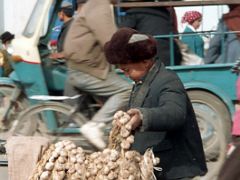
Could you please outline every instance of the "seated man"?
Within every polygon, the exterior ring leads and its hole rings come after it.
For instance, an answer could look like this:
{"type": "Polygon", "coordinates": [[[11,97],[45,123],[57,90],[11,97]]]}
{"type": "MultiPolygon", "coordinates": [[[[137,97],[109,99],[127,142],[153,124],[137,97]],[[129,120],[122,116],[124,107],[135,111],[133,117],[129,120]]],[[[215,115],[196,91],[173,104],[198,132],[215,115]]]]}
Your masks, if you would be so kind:
{"type": "Polygon", "coordinates": [[[63,51],[63,46],[66,35],[71,25],[73,18],[72,19],[74,12],[73,7],[71,3],[63,1],[63,4],[62,2],[61,7],[58,13],[58,16],[59,20],[63,22],[63,24],[61,28],[60,32],[58,36],[58,39],[56,43],[57,47],[57,52],[50,55],[50,58],[55,59],[64,58],[63,51]]]}

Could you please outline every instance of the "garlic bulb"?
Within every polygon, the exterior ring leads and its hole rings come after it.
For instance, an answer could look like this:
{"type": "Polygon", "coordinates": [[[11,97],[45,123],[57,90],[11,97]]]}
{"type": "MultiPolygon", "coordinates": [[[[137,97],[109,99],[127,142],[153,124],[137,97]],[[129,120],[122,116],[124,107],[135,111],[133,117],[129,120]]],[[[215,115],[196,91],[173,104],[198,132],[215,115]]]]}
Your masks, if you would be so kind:
{"type": "Polygon", "coordinates": [[[130,148],[130,146],[131,146],[129,142],[124,140],[121,144],[122,149],[126,150],[130,148]]]}
{"type": "Polygon", "coordinates": [[[127,138],[130,134],[131,132],[124,127],[122,127],[120,133],[120,134],[123,138],[127,138]]]}
{"type": "Polygon", "coordinates": [[[118,119],[122,117],[124,114],[124,112],[122,111],[117,111],[114,115],[114,119],[118,119]]]}
{"type": "Polygon", "coordinates": [[[127,137],[126,142],[127,140],[130,144],[134,143],[134,137],[135,136],[131,135],[127,137]]]}
{"type": "Polygon", "coordinates": [[[160,158],[156,157],[153,159],[153,165],[155,166],[159,164],[160,162],[160,158]]]}
{"type": "Polygon", "coordinates": [[[132,129],[132,125],[130,124],[126,124],[125,127],[128,131],[131,131],[132,129]]]}
{"type": "Polygon", "coordinates": [[[41,173],[43,174],[40,175],[40,180],[48,180],[50,177],[50,172],[49,171],[45,171],[41,173]]]}
{"type": "Polygon", "coordinates": [[[49,171],[53,170],[54,166],[54,163],[52,162],[48,162],[47,164],[46,162],[45,169],[49,171]]]}

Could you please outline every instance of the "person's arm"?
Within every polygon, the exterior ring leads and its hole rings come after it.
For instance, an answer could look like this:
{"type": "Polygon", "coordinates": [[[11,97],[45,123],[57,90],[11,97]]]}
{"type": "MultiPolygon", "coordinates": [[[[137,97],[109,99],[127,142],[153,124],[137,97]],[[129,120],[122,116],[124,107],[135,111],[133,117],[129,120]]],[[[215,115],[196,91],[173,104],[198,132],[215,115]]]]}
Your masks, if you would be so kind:
{"type": "MultiPolygon", "coordinates": [[[[210,41],[209,47],[207,51],[206,55],[204,59],[205,64],[210,64],[215,62],[221,54],[222,52],[221,53],[222,37],[225,35],[217,34],[215,35],[214,35],[212,39],[210,41]]],[[[224,25],[222,21],[220,21],[220,24],[219,22],[218,27],[216,31],[217,33],[224,32],[224,25]]]]}
{"type": "Polygon", "coordinates": [[[161,95],[159,99],[159,102],[158,107],[150,108],[139,108],[143,115],[143,120],[142,124],[144,130],[161,131],[172,130],[177,129],[182,126],[185,122],[185,118],[187,110],[187,98],[185,92],[179,85],[180,85],[178,81],[171,81],[166,84],[164,89],[161,93],[161,95]]]}
{"type": "Polygon", "coordinates": [[[59,52],[57,53],[53,53],[49,55],[49,58],[52,59],[64,59],[65,57],[63,52],[59,52]]]}
{"type": "Polygon", "coordinates": [[[149,108],[135,108],[140,111],[134,111],[130,110],[130,115],[135,118],[133,118],[131,124],[134,128],[134,129],[140,126],[141,130],[146,131],[146,130],[157,131],[165,131],[178,129],[180,127],[184,125],[185,121],[185,117],[187,113],[187,104],[188,99],[186,95],[186,93],[184,89],[180,83],[178,79],[173,81],[167,82],[163,85],[164,89],[160,92],[161,96],[160,94],[159,102],[157,107],[149,108]]]}

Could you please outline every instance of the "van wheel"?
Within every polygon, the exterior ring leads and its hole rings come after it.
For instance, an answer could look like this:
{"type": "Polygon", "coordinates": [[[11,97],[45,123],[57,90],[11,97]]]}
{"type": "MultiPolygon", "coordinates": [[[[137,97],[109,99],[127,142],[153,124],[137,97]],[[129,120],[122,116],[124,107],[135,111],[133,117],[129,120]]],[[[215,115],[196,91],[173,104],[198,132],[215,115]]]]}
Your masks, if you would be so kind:
{"type": "Polygon", "coordinates": [[[203,143],[206,160],[208,164],[209,172],[211,174],[217,173],[225,159],[226,149],[228,142],[230,138],[231,122],[231,117],[229,112],[225,104],[216,96],[208,92],[199,90],[189,90],[188,93],[194,109],[198,123],[201,134],[201,136],[203,143]]]}

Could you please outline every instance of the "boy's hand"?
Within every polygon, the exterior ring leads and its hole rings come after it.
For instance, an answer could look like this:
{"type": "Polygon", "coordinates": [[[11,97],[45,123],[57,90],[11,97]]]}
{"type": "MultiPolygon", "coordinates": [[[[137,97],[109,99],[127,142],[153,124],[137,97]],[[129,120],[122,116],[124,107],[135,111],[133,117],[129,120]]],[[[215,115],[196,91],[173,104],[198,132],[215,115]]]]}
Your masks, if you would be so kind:
{"type": "Polygon", "coordinates": [[[131,109],[126,112],[130,115],[131,118],[129,122],[127,124],[131,125],[132,129],[133,130],[134,130],[142,125],[143,116],[141,112],[139,111],[141,110],[135,109],[131,109]]]}

